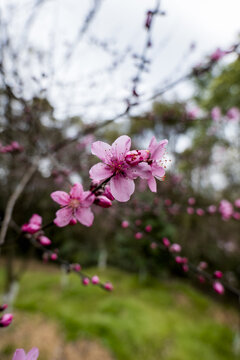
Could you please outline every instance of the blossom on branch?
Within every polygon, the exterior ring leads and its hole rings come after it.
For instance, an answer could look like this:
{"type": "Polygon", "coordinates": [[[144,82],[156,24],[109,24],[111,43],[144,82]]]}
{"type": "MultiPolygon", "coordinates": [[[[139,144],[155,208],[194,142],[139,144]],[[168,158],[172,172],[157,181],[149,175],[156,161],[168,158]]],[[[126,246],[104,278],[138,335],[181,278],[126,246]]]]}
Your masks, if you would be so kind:
{"type": "Polygon", "coordinates": [[[37,359],[39,355],[39,349],[34,347],[26,354],[24,350],[22,349],[17,349],[15,352],[12,360],[35,360],[37,359]]]}
{"type": "Polygon", "coordinates": [[[37,232],[41,229],[42,223],[42,217],[37,214],[33,214],[28,223],[22,225],[21,230],[30,234],[33,234],[37,232]]]}
{"type": "Polygon", "coordinates": [[[78,220],[82,224],[86,226],[91,226],[93,222],[94,216],[90,208],[96,197],[89,191],[84,191],[82,186],[80,183],[76,183],[71,189],[69,194],[62,191],[58,191],[51,193],[51,198],[60,205],[63,207],[57,211],[55,220],[54,221],[55,224],[60,227],[63,227],[69,224],[73,219],[78,220]]]}

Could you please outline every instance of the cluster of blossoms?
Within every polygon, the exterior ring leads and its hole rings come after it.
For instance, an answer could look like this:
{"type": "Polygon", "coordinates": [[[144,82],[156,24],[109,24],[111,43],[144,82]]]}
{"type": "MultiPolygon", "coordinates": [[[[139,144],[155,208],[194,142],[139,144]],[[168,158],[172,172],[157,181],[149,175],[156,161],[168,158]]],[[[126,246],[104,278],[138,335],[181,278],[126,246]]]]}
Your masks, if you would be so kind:
{"type": "Polygon", "coordinates": [[[220,108],[216,106],[211,111],[211,117],[213,121],[217,122],[221,120],[221,119],[225,119],[231,121],[239,121],[240,119],[240,111],[237,107],[233,107],[229,109],[225,115],[224,117],[224,114],[223,116],[220,108]]]}
{"type": "MultiPolygon", "coordinates": [[[[205,271],[209,265],[204,261],[200,262],[197,267],[190,265],[187,257],[180,255],[182,248],[180,244],[176,243],[171,243],[167,237],[163,237],[161,243],[157,243],[156,241],[151,241],[150,246],[152,250],[158,249],[166,249],[172,256],[174,260],[177,264],[181,266],[183,272],[187,273],[191,269],[195,268],[194,274],[197,273],[198,275],[198,279],[201,283],[205,283],[206,279],[210,281],[215,292],[221,295],[224,294],[225,290],[223,285],[219,280],[223,277],[223,273],[219,270],[215,270],[213,274],[206,273],[205,271]]],[[[125,219],[121,224],[122,228],[125,229],[130,227],[130,223],[125,219]]],[[[143,232],[136,232],[134,236],[138,240],[142,239],[144,235],[143,232]]],[[[153,230],[151,225],[146,225],[144,229],[145,233],[149,233],[153,230]]],[[[137,226],[141,225],[141,221],[142,220],[138,219],[134,222],[137,226]]],[[[190,198],[192,203],[194,198],[190,198]]]]}
{"type": "Polygon", "coordinates": [[[90,191],[84,191],[82,185],[78,183],[73,186],[69,193],[62,191],[56,191],[51,194],[52,199],[60,205],[61,209],[57,211],[54,223],[60,227],[75,223],[78,221],[85,226],[91,226],[93,222],[94,216],[91,207],[93,203],[102,207],[106,208],[111,206],[114,199],[121,202],[125,202],[129,200],[135,189],[134,180],[139,177],[147,180],[150,191],[157,192],[157,186],[155,178],[162,180],[165,174],[165,165],[164,160],[165,148],[168,142],[166,139],[159,142],[153,136],[147,150],[130,150],[131,146],[131,140],[128,136],[124,135],[116,139],[112,145],[99,141],[93,143],[91,149],[93,154],[97,156],[102,161],[92,167],[89,172],[92,183],[90,191]],[[110,185],[106,185],[108,181],[110,185]]]}
{"type": "MultiPolygon", "coordinates": [[[[7,313],[3,315],[0,318],[0,327],[6,327],[10,325],[13,319],[13,315],[11,313],[7,313]]],[[[8,305],[6,304],[4,304],[0,306],[0,312],[2,312],[7,309],[8,305]]]]}
{"type": "Polygon", "coordinates": [[[0,142],[0,153],[8,153],[19,152],[23,151],[23,147],[16,141],[13,141],[11,144],[3,146],[0,142]]]}
{"type": "Polygon", "coordinates": [[[43,231],[41,230],[42,224],[42,218],[41,216],[37,214],[33,214],[28,223],[23,224],[21,228],[22,232],[24,232],[32,235],[36,233],[37,233],[36,238],[36,239],[41,245],[46,246],[50,245],[51,244],[51,240],[49,238],[45,236],[43,231]]]}

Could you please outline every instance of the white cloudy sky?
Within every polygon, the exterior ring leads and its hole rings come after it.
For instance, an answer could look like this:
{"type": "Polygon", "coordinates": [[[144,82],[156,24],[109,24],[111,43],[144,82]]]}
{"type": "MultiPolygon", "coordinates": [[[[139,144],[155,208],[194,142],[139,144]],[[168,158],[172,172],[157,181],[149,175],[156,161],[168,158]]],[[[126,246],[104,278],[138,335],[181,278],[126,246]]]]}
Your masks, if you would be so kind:
{"type": "MultiPolygon", "coordinates": [[[[113,72],[105,71],[112,63],[113,57],[91,42],[93,38],[99,41],[107,41],[111,50],[121,54],[130,49],[130,54],[141,54],[146,35],[144,24],[146,11],[154,8],[157,0],[102,0],[99,10],[88,30],[83,36],[68,61],[64,58],[69,48],[73,44],[85,18],[93,4],[94,0],[45,0],[37,9],[34,19],[26,35],[23,35],[23,30],[34,4],[41,0],[1,0],[2,18],[12,18],[8,30],[20,55],[20,61],[19,70],[23,73],[25,84],[25,95],[29,96],[32,90],[37,91],[36,79],[41,82],[41,86],[47,89],[47,93],[50,99],[55,106],[57,117],[64,117],[70,115],[82,115],[86,120],[91,119],[111,117],[125,109],[125,100],[131,92],[131,80],[136,72],[135,61],[131,55],[127,56],[121,65],[113,72]],[[30,46],[45,52],[42,62],[36,59],[26,49],[30,46]],[[42,71],[47,74],[47,78],[40,80],[42,71]]],[[[139,90],[140,94],[150,94],[163,85],[164,81],[179,77],[187,72],[195,64],[199,63],[203,56],[208,55],[218,47],[227,48],[236,40],[240,29],[239,15],[240,11],[240,0],[203,0],[199,1],[189,0],[162,0],[161,9],[166,12],[166,16],[158,16],[154,22],[153,35],[153,46],[147,55],[152,62],[149,73],[144,74],[139,90]],[[189,55],[189,47],[192,42],[196,43],[196,50],[189,55]]],[[[190,97],[190,89],[185,86],[179,86],[171,92],[171,96],[180,97],[190,97]]]]}

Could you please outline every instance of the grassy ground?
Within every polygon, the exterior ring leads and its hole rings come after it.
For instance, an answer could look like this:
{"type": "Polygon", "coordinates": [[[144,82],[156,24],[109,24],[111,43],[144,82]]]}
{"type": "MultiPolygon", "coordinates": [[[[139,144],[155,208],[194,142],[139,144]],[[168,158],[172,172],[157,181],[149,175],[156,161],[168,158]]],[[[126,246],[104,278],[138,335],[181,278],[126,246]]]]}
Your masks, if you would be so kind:
{"type": "MultiPolygon", "coordinates": [[[[150,280],[144,284],[139,284],[137,277],[115,270],[109,270],[100,274],[101,278],[112,281],[116,290],[112,293],[105,292],[94,286],[85,287],[81,286],[80,281],[74,274],[69,276],[68,282],[63,289],[61,282],[61,277],[60,273],[41,271],[27,272],[21,280],[20,292],[15,305],[20,312],[28,313],[30,318],[32,314],[40,314],[58,324],[69,342],[80,338],[89,339],[98,339],[114,356],[118,360],[157,360],[230,360],[239,358],[232,352],[232,345],[234,333],[231,328],[238,315],[231,310],[226,310],[187,285],[179,282],[160,283],[155,280],[150,280]]],[[[93,268],[90,273],[95,273],[93,268]]]]}

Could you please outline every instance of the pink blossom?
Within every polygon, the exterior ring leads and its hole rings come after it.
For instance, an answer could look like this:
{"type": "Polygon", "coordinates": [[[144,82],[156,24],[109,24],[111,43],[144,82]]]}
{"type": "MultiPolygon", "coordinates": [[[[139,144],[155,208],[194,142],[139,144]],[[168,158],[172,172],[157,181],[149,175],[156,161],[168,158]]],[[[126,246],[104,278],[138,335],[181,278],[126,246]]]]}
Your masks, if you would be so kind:
{"type": "Polygon", "coordinates": [[[82,279],[83,286],[84,285],[86,286],[89,285],[90,281],[89,279],[85,277],[85,278],[82,279]]]}
{"type": "Polygon", "coordinates": [[[17,349],[15,352],[12,360],[35,360],[37,359],[39,355],[39,351],[38,348],[32,348],[26,355],[25,351],[22,349],[17,349]]]}
{"type": "Polygon", "coordinates": [[[212,120],[217,122],[218,121],[221,119],[221,112],[220,108],[216,106],[217,107],[215,107],[211,110],[211,114],[212,120]]]}
{"type": "Polygon", "coordinates": [[[169,199],[165,199],[164,203],[166,206],[170,206],[172,203],[173,202],[169,199]]]}
{"type": "Polygon", "coordinates": [[[95,165],[91,168],[89,173],[92,180],[103,181],[110,178],[110,189],[112,194],[115,199],[121,202],[125,202],[129,200],[134,191],[135,187],[134,180],[139,176],[142,178],[148,178],[150,171],[150,167],[145,163],[140,163],[136,166],[132,166],[128,164],[125,158],[127,153],[130,151],[131,144],[131,140],[128,136],[124,135],[116,139],[112,145],[99,141],[92,143],[92,154],[100,158],[101,162],[95,165]]]}
{"type": "Polygon", "coordinates": [[[232,108],[228,110],[227,114],[227,118],[230,120],[237,121],[240,119],[240,112],[238,108],[234,107],[232,107],[232,108]]]}
{"type": "Polygon", "coordinates": [[[147,232],[151,232],[152,230],[152,226],[151,225],[147,225],[145,228],[146,233],[147,232]]]}
{"type": "Polygon", "coordinates": [[[233,207],[231,203],[229,201],[225,200],[221,200],[219,207],[219,212],[221,213],[222,217],[223,220],[227,220],[230,219],[233,213],[233,207]]]}
{"type": "Polygon", "coordinates": [[[211,205],[207,207],[209,208],[207,209],[210,214],[212,214],[216,212],[217,208],[215,205],[211,205]]]}
{"type": "Polygon", "coordinates": [[[122,228],[127,228],[129,226],[129,222],[125,220],[124,221],[123,220],[121,224],[122,228]]]}
{"type": "Polygon", "coordinates": [[[190,197],[188,200],[188,204],[190,205],[194,205],[196,201],[194,197],[190,197]]]}
{"type": "Polygon", "coordinates": [[[216,281],[213,283],[213,288],[215,291],[216,292],[221,295],[225,293],[224,292],[225,290],[223,286],[220,282],[216,281]]]}
{"type": "Polygon", "coordinates": [[[69,224],[72,219],[78,220],[82,224],[86,226],[91,226],[93,222],[94,216],[90,208],[95,198],[95,196],[89,191],[83,191],[82,184],[76,183],[72,188],[69,194],[62,191],[57,191],[50,194],[53,200],[63,207],[57,211],[55,220],[54,221],[55,224],[60,227],[63,227],[69,224]]]}
{"type": "Polygon", "coordinates": [[[114,199],[114,198],[111,192],[110,187],[109,185],[106,185],[103,193],[101,194],[103,195],[109,199],[109,200],[113,201],[114,199]]]}
{"type": "Polygon", "coordinates": [[[80,272],[81,270],[81,265],[79,264],[72,264],[71,267],[75,270],[73,271],[80,272]]]}
{"type": "Polygon", "coordinates": [[[204,276],[200,275],[199,274],[198,279],[200,283],[205,283],[206,280],[205,280],[204,276]]]}
{"type": "Polygon", "coordinates": [[[196,210],[196,214],[199,216],[203,216],[205,213],[205,211],[203,209],[199,208],[196,210]]]}
{"type": "Polygon", "coordinates": [[[52,253],[51,255],[51,259],[52,261],[56,261],[58,257],[59,256],[55,253],[52,253]]]}
{"type": "Polygon", "coordinates": [[[171,245],[170,250],[172,252],[180,252],[181,250],[181,246],[179,244],[175,243],[171,245]]]}
{"type": "Polygon", "coordinates": [[[51,240],[47,237],[43,235],[39,236],[38,239],[37,237],[38,241],[42,244],[40,245],[47,246],[51,244],[51,240]]]}
{"type": "Polygon", "coordinates": [[[175,258],[175,262],[179,264],[183,263],[182,262],[182,257],[180,256],[176,256],[175,258]]]}
{"type": "Polygon", "coordinates": [[[33,214],[28,223],[22,225],[21,230],[28,233],[33,234],[40,230],[42,225],[42,217],[37,214],[33,214]]]}
{"type": "Polygon", "coordinates": [[[141,162],[145,162],[149,159],[150,155],[150,151],[148,150],[133,150],[128,152],[125,157],[126,161],[129,165],[136,165],[140,163],[141,162]]]}
{"type": "Polygon", "coordinates": [[[5,314],[0,318],[0,327],[6,327],[10,325],[13,319],[13,315],[9,313],[5,314]]]}
{"type": "Polygon", "coordinates": [[[104,288],[108,291],[112,291],[113,289],[113,285],[112,284],[108,282],[109,283],[105,283],[104,288]]]}
{"type": "Polygon", "coordinates": [[[234,203],[235,206],[239,208],[240,208],[240,198],[238,199],[236,199],[234,203]]]}
{"type": "Polygon", "coordinates": [[[187,213],[190,215],[194,214],[194,208],[192,207],[187,207],[187,213]]]}
{"type": "Polygon", "coordinates": [[[217,270],[214,272],[214,277],[219,279],[222,278],[223,274],[221,271],[217,270]]]}
{"type": "Polygon", "coordinates": [[[198,266],[199,269],[201,270],[205,270],[208,266],[207,262],[203,261],[201,261],[198,266]]]}
{"type": "Polygon", "coordinates": [[[164,139],[158,143],[153,135],[148,148],[150,152],[150,156],[148,160],[148,164],[150,165],[151,169],[151,174],[148,178],[148,185],[150,189],[153,193],[157,191],[157,186],[156,182],[155,177],[159,180],[162,180],[165,174],[164,166],[166,166],[162,163],[162,159],[163,157],[165,152],[165,148],[168,142],[168,140],[164,139]]]}
{"type": "Polygon", "coordinates": [[[184,264],[182,265],[182,269],[184,272],[188,272],[189,271],[189,267],[188,264],[184,264]]]}
{"type": "Polygon", "coordinates": [[[165,238],[162,238],[163,245],[166,247],[169,247],[170,246],[170,242],[168,238],[164,237],[165,238]]]}
{"type": "Polygon", "coordinates": [[[134,235],[136,239],[141,239],[143,236],[144,235],[140,232],[138,232],[134,235]]]}
{"type": "Polygon", "coordinates": [[[91,280],[92,282],[92,284],[97,285],[95,284],[99,284],[99,278],[96,274],[95,276],[93,276],[91,280]]]}
{"type": "Polygon", "coordinates": [[[226,53],[227,52],[223,51],[219,48],[217,48],[212,54],[210,57],[211,60],[215,62],[221,59],[226,53]]]}

